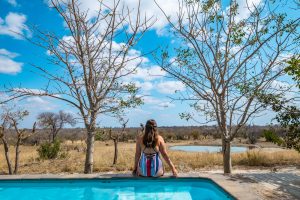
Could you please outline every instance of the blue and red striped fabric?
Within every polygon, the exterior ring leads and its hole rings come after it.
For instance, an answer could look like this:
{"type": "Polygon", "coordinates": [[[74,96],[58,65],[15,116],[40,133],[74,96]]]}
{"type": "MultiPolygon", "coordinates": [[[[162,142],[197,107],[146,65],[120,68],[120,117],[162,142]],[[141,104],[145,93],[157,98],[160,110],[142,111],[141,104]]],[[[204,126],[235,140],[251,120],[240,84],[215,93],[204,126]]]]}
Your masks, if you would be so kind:
{"type": "Polygon", "coordinates": [[[159,170],[159,169],[163,168],[163,165],[158,152],[149,154],[142,152],[141,157],[139,162],[140,174],[142,176],[152,177],[156,177],[159,170]]]}

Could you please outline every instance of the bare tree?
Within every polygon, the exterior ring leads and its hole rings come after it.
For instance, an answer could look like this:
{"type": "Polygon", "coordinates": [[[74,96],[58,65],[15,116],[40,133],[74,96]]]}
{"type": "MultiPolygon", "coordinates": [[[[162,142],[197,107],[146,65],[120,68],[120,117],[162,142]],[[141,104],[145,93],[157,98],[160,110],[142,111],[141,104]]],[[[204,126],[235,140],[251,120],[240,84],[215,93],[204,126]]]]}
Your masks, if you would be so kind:
{"type": "Polygon", "coordinates": [[[94,138],[97,119],[99,115],[114,115],[121,112],[124,108],[133,107],[142,103],[141,98],[136,95],[138,90],[134,84],[124,82],[124,77],[135,72],[138,66],[142,63],[144,55],[133,49],[152,24],[154,20],[141,15],[140,10],[140,3],[138,3],[136,10],[131,10],[123,5],[120,0],[109,1],[111,5],[107,5],[99,0],[99,11],[93,17],[89,16],[91,11],[85,11],[81,9],[80,4],[78,0],[68,0],[64,1],[56,0],[51,0],[52,6],[64,20],[69,35],[62,38],[59,34],[48,32],[44,32],[36,28],[32,31],[36,34],[37,41],[30,41],[35,44],[46,49],[50,55],[49,60],[52,63],[55,70],[46,67],[34,65],[40,74],[44,77],[49,80],[49,84],[42,90],[37,90],[21,88],[14,88],[9,90],[11,99],[32,96],[46,96],[61,100],[76,108],[82,118],[85,127],[87,131],[87,146],[84,173],[92,173],[93,167],[94,138]]]}
{"type": "Polygon", "coordinates": [[[4,146],[4,151],[7,164],[8,168],[9,174],[18,174],[19,164],[20,146],[23,140],[27,139],[29,137],[33,134],[35,133],[35,128],[36,124],[35,122],[31,131],[29,131],[25,129],[19,129],[18,125],[29,113],[28,111],[19,109],[20,110],[13,111],[13,109],[11,109],[5,108],[4,110],[3,108],[3,112],[1,115],[0,138],[4,146]],[[9,144],[5,136],[5,130],[10,129],[10,127],[14,129],[16,133],[15,154],[15,161],[14,169],[13,171],[12,167],[9,154],[9,144]]]}
{"type": "Polygon", "coordinates": [[[0,129],[0,137],[4,147],[4,152],[8,168],[9,174],[13,174],[12,168],[10,160],[9,151],[9,145],[4,135],[4,126],[1,126],[0,129]]]}
{"type": "Polygon", "coordinates": [[[76,121],[72,114],[63,112],[64,111],[59,111],[59,113],[47,112],[40,113],[37,118],[38,122],[38,125],[43,128],[50,129],[49,138],[49,142],[54,142],[55,139],[61,129],[66,125],[71,125],[72,127],[76,125],[76,121]]]}
{"type": "Polygon", "coordinates": [[[116,165],[117,164],[118,154],[118,147],[119,137],[124,135],[125,133],[125,129],[127,124],[129,120],[127,118],[126,122],[123,118],[120,118],[120,122],[122,123],[122,128],[120,132],[112,133],[112,129],[109,130],[109,138],[113,140],[114,144],[114,154],[113,165],[116,165]]]}
{"type": "Polygon", "coordinates": [[[222,137],[222,145],[224,173],[231,173],[231,166],[230,145],[241,127],[245,125],[249,119],[259,115],[265,108],[256,98],[263,92],[279,94],[289,89],[281,87],[280,82],[275,80],[282,74],[283,62],[284,58],[291,53],[299,51],[299,16],[287,16],[286,12],[292,7],[281,1],[262,1],[258,4],[253,4],[253,1],[245,1],[245,5],[240,5],[234,0],[230,1],[226,7],[220,0],[196,1],[180,0],[176,19],[169,16],[161,9],[182,46],[175,48],[175,55],[164,49],[160,56],[156,56],[157,63],[174,78],[183,82],[188,89],[185,93],[181,93],[179,100],[184,101],[189,101],[197,114],[189,113],[181,113],[182,118],[197,120],[198,113],[206,116],[207,121],[216,122],[222,137]]]}

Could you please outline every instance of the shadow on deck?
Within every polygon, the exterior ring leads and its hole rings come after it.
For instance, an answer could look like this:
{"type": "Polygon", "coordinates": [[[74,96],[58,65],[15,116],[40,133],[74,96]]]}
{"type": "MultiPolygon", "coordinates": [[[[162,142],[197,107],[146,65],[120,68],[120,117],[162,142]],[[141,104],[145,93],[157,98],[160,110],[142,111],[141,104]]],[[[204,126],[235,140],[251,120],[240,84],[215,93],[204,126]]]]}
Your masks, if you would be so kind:
{"type": "Polygon", "coordinates": [[[270,192],[263,194],[269,197],[275,199],[300,199],[300,176],[297,174],[289,172],[290,173],[282,172],[266,172],[264,173],[243,173],[237,174],[232,176],[232,178],[236,178],[240,181],[246,183],[251,183],[255,182],[269,189],[270,192]]]}

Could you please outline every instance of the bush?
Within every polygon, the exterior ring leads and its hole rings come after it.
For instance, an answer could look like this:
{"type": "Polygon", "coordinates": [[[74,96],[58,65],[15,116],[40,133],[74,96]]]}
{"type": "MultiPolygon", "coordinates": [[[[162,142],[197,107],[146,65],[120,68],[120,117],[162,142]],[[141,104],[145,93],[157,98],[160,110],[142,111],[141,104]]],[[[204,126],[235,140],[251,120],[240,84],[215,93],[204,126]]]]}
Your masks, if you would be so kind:
{"type": "Polygon", "coordinates": [[[195,140],[197,140],[198,139],[200,134],[198,133],[200,132],[194,131],[191,133],[192,138],[195,140]]]}
{"type": "Polygon", "coordinates": [[[264,136],[267,142],[271,142],[279,145],[279,146],[283,144],[283,140],[276,134],[271,130],[264,130],[263,133],[263,138],[264,136]]]}
{"type": "Polygon", "coordinates": [[[176,140],[184,140],[185,139],[183,134],[177,134],[176,136],[176,140]]]}
{"type": "Polygon", "coordinates": [[[43,159],[52,159],[57,158],[61,149],[60,147],[61,143],[59,140],[56,140],[52,143],[47,142],[45,143],[40,145],[40,146],[37,150],[40,158],[43,159]]]}
{"type": "Polygon", "coordinates": [[[172,132],[164,132],[160,131],[160,133],[166,142],[172,141],[172,140],[176,139],[177,136],[172,132]]]}
{"type": "Polygon", "coordinates": [[[103,134],[102,132],[97,131],[95,134],[95,141],[104,141],[103,134]]]}
{"type": "Polygon", "coordinates": [[[222,135],[218,133],[216,133],[212,135],[213,137],[213,139],[221,139],[221,137],[222,135]]]}
{"type": "Polygon", "coordinates": [[[248,142],[251,144],[256,144],[257,142],[257,136],[252,132],[250,133],[248,133],[247,136],[248,142]]]}

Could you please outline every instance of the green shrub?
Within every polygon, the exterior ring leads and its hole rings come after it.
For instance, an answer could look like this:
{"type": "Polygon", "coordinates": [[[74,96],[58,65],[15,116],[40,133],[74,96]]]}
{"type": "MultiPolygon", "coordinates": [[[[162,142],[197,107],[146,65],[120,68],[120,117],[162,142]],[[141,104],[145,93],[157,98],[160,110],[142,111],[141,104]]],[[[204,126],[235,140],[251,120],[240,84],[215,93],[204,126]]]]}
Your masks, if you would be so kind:
{"type": "Polygon", "coordinates": [[[286,145],[285,141],[283,141],[285,140],[280,137],[278,137],[276,144],[280,146],[285,147],[286,145]]]}
{"type": "Polygon", "coordinates": [[[104,135],[100,132],[98,130],[95,134],[95,141],[104,141],[103,136],[104,135]]]}
{"type": "Polygon", "coordinates": [[[197,140],[198,139],[200,134],[198,133],[200,132],[194,131],[191,133],[192,138],[195,140],[197,140]]]}
{"type": "Polygon", "coordinates": [[[40,145],[40,146],[37,150],[40,158],[43,159],[52,159],[57,158],[61,149],[60,147],[61,143],[59,140],[56,140],[52,143],[47,142],[45,143],[40,145]]]}
{"type": "Polygon", "coordinates": [[[276,144],[279,144],[279,146],[282,142],[280,138],[281,137],[279,137],[271,130],[264,130],[263,133],[263,138],[264,136],[267,142],[272,142],[276,144]]]}
{"type": "Polygon", "coordinates": [[[97,130],[95,134],[95,141],[106,141],[110,139],[109,136],[108,132],[105,132],[105,130],[97,130]]]}

